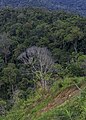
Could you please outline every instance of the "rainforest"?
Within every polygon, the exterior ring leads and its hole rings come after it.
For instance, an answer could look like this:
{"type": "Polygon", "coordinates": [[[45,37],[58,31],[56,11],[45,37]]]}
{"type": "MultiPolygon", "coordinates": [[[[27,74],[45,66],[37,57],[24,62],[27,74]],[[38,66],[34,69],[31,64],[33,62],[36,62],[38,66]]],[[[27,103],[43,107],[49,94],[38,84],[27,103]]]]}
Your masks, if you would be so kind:
{"type": "Polygon", "coordinates": [[[76,14],[72,12],[60,10],[52,10],[43,8],[31,7],[2,7],[0,10],[0,120],[86,120],[86,17],[79,14],[76,14]]]}

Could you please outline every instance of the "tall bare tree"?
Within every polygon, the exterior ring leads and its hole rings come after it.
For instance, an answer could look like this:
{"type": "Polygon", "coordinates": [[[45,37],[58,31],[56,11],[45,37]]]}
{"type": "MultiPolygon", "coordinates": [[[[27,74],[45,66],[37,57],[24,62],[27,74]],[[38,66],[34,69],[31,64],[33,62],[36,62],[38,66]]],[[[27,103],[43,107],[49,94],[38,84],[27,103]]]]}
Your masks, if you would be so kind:
{"type": "Polygon", "coordinates": [[[51,54],[47,48],[45,47],[41,47],[43,48],[39,47],[33,46],[29,48],[18,57],[18,60],[22,61],[23,63],[29,65],[29,67],[31,67],[32,74],[33,72],[35,75],[40,81],[42,88],[45,88],[43,89],[47,88],[47,79],[49,79],[49,76],[48,76],[51,72],[52,74],[53,65],[54,67],[54,62],[52,58],[51,54]]]}

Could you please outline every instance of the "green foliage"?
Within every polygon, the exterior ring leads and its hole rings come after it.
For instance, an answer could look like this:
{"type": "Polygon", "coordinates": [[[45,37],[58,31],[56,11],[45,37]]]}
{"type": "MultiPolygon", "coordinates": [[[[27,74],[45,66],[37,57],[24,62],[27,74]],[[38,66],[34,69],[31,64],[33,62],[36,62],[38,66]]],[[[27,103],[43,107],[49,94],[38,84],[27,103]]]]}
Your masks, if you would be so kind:
{"type": "Polygon", "coordinates": [[[0,116],[3,115],[7,114],[6,113],[6,102],[4,100],[0,100],[0,116]]]}
{"type": "MultiPolygon", "coordinates": [[[[39,111],[51,101],[59,92],[72,85],[80,85],[81,82],[86,81],[86,39],[86,18],[81,17],[77,15],[74,15],[70,13],[59,11],[52,11],[44,10],[37,8],[36,9],[32,8],[25,8],[17,9],[9,8],[0,9],[0,96],[1,102],[4,101],[6,102],[7,110],[9,110],[8,114],[4,118],[0,118],[2,120],[25,120],[29,119],[36,120],[36,114],[39,111]],[[35,71],[35,78],[30,66],[28,67],[24,64],[18,61],[17,59],[20,54],[25,51],[29,47],[33,46],[42,47],[46,47],[52,54],[54,61],[55,65],[52,71],[44,73],[44,70],[41,75],[40,70],[35,71]],[[48,85],[49,89],[44,93],[43,89],[40,88],[38,81],[40,81],[40,76],[43,74],[45,81],[48,81],[48,85]],[[39,87],[34,87],[36,83],[39,87]],[[46,99],[47,94],[50,96],[46,99]],[[17,98],[14,99],[17,93],[17,98]],[[16,103],[17,100],[19,100],[17,104],[16,103]]],[[[53,120],[54,118],[60,120],[85,120],[86,118],[85,111],[86,113],[85,104],[85,92],[81,97],[74,101],[74,103],[70,102],[69,107],[67,104],[58,109],[53,110],[50,112],[45,114],[38,119],[37,120],[53,120]],[[83,103],[84,105],[80,104],[83,103]]],[[[2,105],[3,111],[5,104],[2,105]]],[[[38,64],[36,63],[35,67],[37,68],[38,64]]],[[[46,65],[42,68],[44,69],[46,65]]]]}
{"type": "Polygon", "coordinates": [[[51,92],[47,94],[47,98],[46,100],[46,95],[44,96],[43,97],[40,91],[41,90],[39,90],[33,94],[32,93],[26,101],[21,99],[18,102],[17,100],[17,105],[14,105],[14,106],[3,119],[4,120],[9,120],[7,119],[12,120],[28,120],[26,119],[35,120],[58,120],[56,119],[61,120],[85,120],[86,116],[85,114],[86,110],[85,107],[86,109],[86,88],[84,89],[82,89],[81,94],[79,96],[75,97],[70,100],[67,101],[60,106],[56,107],[55,108],[48,111],[49,112],[44,112],[44,113],[40,115],[40,114],[38,115],[39,112],[50,103],[52,102],[54,98],[58,95],[60,91],[62,92],[63,90],[69,86],[74,85],[72,81],[74,81],[78,86],[82,84],[81,83],[85,82],[86,78],[80,78],[76,77],[78,78],[66,78],[64,82],[58,81],[60,82],[56,83],[55,84],[51,90],[51,92]],[[55,85],[58,87],[60,83],[61,82],[62,85],[63,85],[62,88],[60,88],[56,90],[55,85]],[[53,97],[52,95],[53,93],[53,97]]]}
{"type": "Polygon", "coordinates": [[[18,73],[18,71],[15,66],[15,64],[11,63],[9,63],[7,67],[3,69],[2,73],[3,73],[4,78],[3,79],[5,83],[11,83],[9,84],[13,83],[12,84],[16,82],[16,78],[18,73]]]}
{"type": "MultiPolygon", "coordinates": [[[[79,98],[75,98],[75,99],[69,101],[62,106],[55,108],[52,110],[46,113],[41,116],[39,116],[41,117],[36,119],[38,120],[46,120],[44,119],[49,120],[58,120],[56,119],[61,120],[85,120],[86,118],[85,112],[86,102],[85,97],[86,93],[85,90],[86,92],[86,88],[82,93],[80,97],[79,95],[79,98]]],[[[35,118],[34,120],[36,120],[35,118]]]]}
{"type": "Polygon", "coordinates": [[[78,62],[80,66],[80,67],[83,71],[84,75],[86,75],[86,55],[82,55],[78,58],[78,62]]]}

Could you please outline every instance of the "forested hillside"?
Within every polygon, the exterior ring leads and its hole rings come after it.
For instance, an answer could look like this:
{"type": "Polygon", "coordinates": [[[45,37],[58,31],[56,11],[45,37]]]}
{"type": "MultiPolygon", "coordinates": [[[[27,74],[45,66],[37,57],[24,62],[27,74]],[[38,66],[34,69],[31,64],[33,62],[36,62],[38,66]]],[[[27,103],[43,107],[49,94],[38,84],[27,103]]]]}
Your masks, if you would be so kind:
{"type": "Polygon", "coordinates": [[[42,7],[47,8],[52,10],[56,10],[61,9],[74,12],[75,13],[76,12],[82,15],[85,15],[86,17],[86,1],[84,0],[0,0],[0,5],[1,7],[5,6],[18,7],[24,7],[28,6],[32,7],[30,6],[35,7],[33,6],[38,7],[42,7]]]}
{"type": "Polygon", "coordinates": [[[51,11],[43,9],[35,8],[15,8],[17,9],[9,8],[0,9],[0,116],[0,120],[41,120],[58,120],[74,120],[86,120],[86,108],[85,110],[86,104],[86,91],[85,87],[86,81],[86,18],[78,15],[74,15],[71,13],[60,11],[51,11]],[[60,106],[60,108],[55,108],[58,106],[57,100],[58,102],[62,100],[59,105],[64,104],[64,106],[60,106]],[[52,111],[49,113],[49,104],[52,111]],[[41,113],[40,110],[44,113],[42,117],[41,113]],[[69,98],[74,97],[73,101],[69,98]],[[64,103],[68,100],[68,104],[64,103]],[[59,94],[61,95],[59,100],[59,94]],[[45,109],[47,109],[48,115],[45,109]],[[64,100],[64,95],[66,97],[64,100]]]}

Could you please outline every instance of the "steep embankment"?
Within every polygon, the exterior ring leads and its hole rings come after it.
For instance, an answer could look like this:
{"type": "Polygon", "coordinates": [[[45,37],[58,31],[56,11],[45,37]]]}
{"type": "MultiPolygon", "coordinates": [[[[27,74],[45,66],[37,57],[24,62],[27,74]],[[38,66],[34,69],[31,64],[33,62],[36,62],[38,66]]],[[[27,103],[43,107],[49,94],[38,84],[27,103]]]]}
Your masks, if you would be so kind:
{"type": "MultiPolygon", "coordinates": [[[[75,109],[77,109],[77,116],[75,116],[75,118],[73,116],[71,116],[75,119],[78,120],[80,119],[76,119],[76,117],[79,117],[85,113],[82,113],[85,111],[83,107],[83,109],[82,111],[83,104],[85,108],[85,97],[86,94],[82,95],[86,90],[86,84],[85,80],[84,83],[82,82],[77,85],[75,84],[76,85],[71,85],[68,87],[66,87],[66,88],[59,91],[55,92],[54,96],[51,96],[52,93],[49,93],[43,97],[38,95],[39,93],[36,94],[36,97],[35,95],[31,98],[30,98],[26,101],[19,101],[19,104],[17,100],[16,103],[14,107],[12,109],[7,115],[6,117],[0,119],[1,120],[16,120],[14,119],[19,120],[57,120],[57,117],[60,120],[65,120],[66,117],[66,120],[70,120],[69,117],[70,119],[69,114],[70,115],[68,112],[69,108],[70,108],[70,112],[72,111],[72,114],[75,114],[75,109]],[[79,99],[77,99],[78,97],[76,96],[79,96],[79,99]],[[81,115],[80,114],[79,112],[81,111],[81,115]],[[63,117],[63,113],[65,113],[64,115],[63,117]],[[68,114],[68,116],[67,114],[66,116],[67,112],[68,114]],[[60,118],[64,117],[63,118],[63,119],[60,118]],[[83,103],[84,101],[84,104],[81,103],[83,103]],[[72,99],[73,98],[75,99],[72,99]]],[[[83,119],[81,120],[86,120],[84,119],[83,119]]]]}
{"type": "Polygon", "coordinates": [[[82,86],[81,84],[79,88],[77,85],[73,86],[67,88],[61,92],[53,99],[51,103],[47,103],[49,104],[39,112],[38,115],[40,115],[45,112],[49,112],[47,111],[51,110],[56,107],[61,105],[72,98],[77,96],[78,94],[79,96],[82,91],[86,86],[85,84],[82,84],[82,86]]]}

